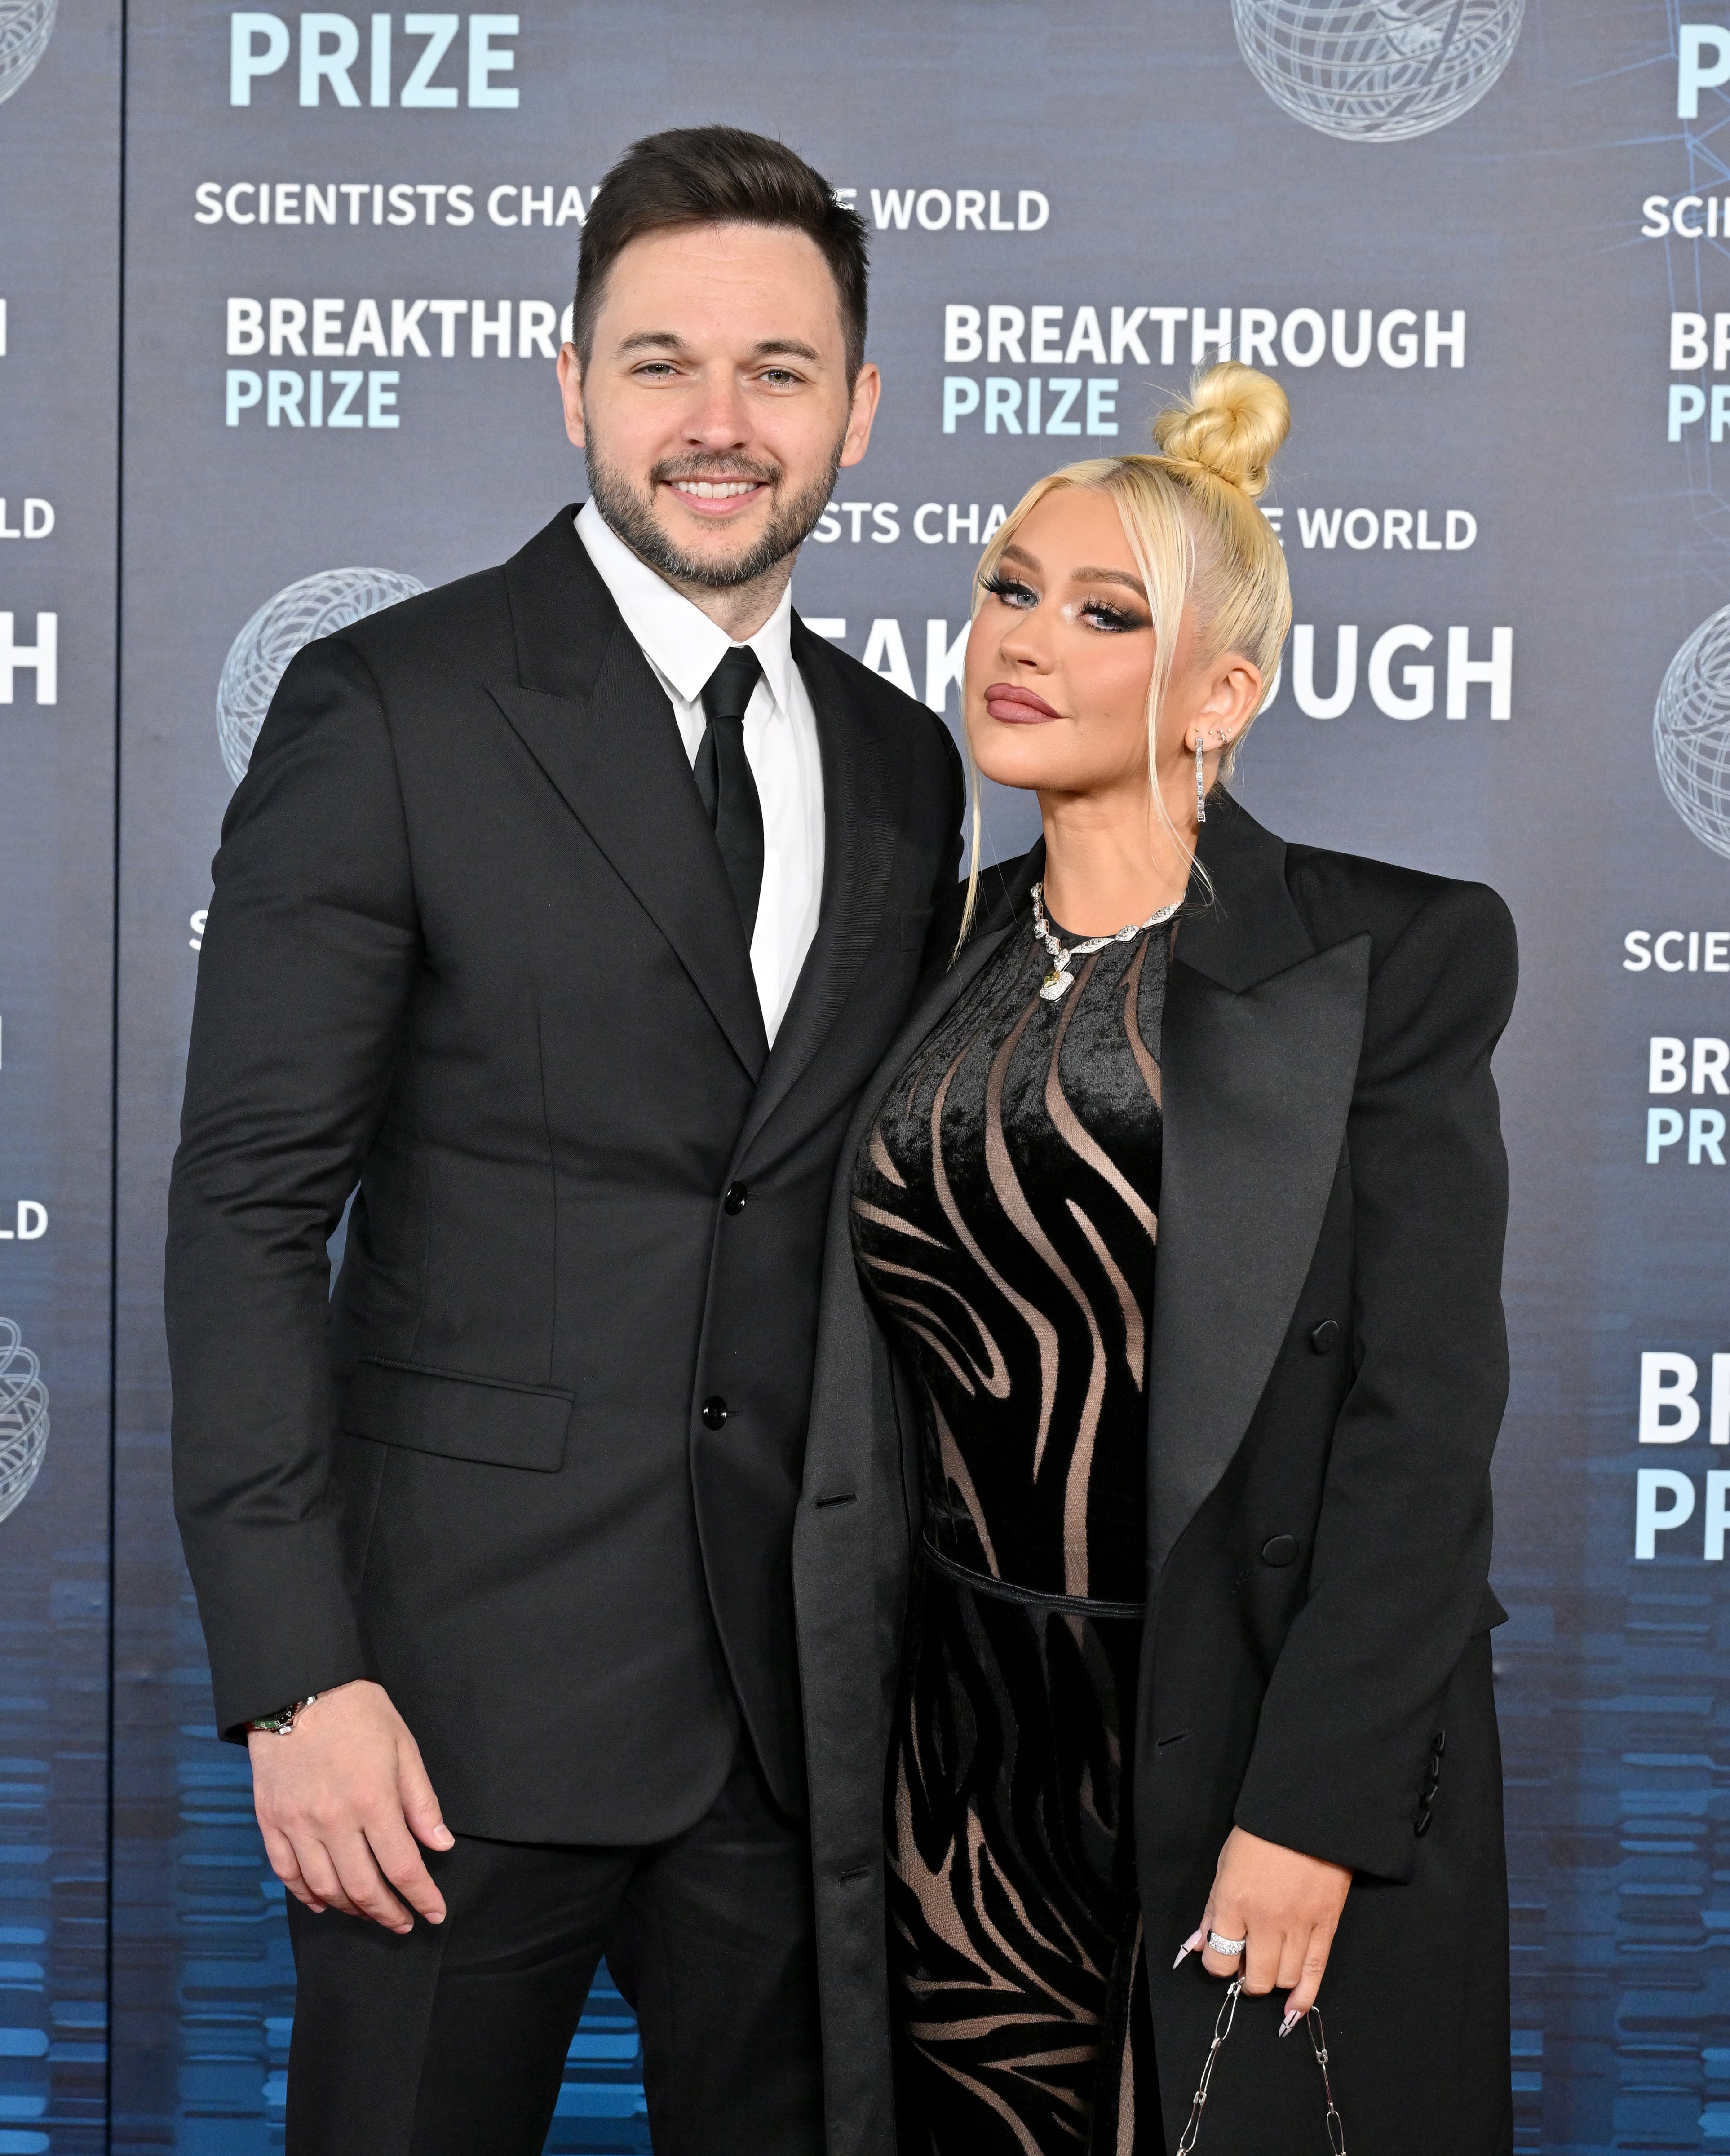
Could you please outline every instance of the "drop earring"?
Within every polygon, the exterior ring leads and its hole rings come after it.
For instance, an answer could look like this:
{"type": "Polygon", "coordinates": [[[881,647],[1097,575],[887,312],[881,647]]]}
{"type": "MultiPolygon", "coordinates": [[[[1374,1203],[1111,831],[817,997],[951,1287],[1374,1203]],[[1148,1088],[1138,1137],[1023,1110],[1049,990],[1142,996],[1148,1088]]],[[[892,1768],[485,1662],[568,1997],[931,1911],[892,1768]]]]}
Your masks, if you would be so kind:
{"type": "Polygon", "coordinates": [[[1198,730],[1195,750],[1195,770],[1198,825],[1206,822],[1204,767],[1204,737],[1198,730]]]}

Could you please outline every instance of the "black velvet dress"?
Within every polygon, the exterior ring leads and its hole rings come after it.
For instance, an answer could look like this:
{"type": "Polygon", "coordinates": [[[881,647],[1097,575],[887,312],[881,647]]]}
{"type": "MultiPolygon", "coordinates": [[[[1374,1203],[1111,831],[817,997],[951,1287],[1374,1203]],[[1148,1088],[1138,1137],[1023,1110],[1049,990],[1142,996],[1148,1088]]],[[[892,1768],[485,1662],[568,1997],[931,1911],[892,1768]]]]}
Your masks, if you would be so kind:
{"type": "Polygon", "coordinates": [[[1050,962],[1043,946],[1019,930],[920,1048],[888,1095],[855,1168],[852,1227],[861,1275],[917,1381],[923,1408],[925,1539],[917,1568],[887,1793],[891,1977],[904,2148],[910,2156],[1142,2156],[1161,2145],[1133,1870],[1128,1782],[1145,1584],[1146,1390],[1161,1158],[1159,1036],[1171,929],[1162,925],[1073,962],[1074,986],[1057,1001],[1039,994],[1050,962]]]}

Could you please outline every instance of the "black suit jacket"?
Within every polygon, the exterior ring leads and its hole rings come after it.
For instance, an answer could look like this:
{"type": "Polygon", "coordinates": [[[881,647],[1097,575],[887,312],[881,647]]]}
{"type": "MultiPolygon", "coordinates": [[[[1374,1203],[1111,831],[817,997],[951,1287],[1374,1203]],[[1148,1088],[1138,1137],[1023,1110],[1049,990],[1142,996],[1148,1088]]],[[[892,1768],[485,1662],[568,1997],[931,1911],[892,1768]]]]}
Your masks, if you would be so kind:
{"type": "Polygon", "coordinates": [[[793,650],[818,716],[827,846],[819,930],[772,1052],[767,1048],[745,940],[670,706],[563,511],[509,563],[386,610],[300,652],[286,671],[224,825],[200,969],[167,1254],[177,1512],[207,1634],[221,1728],[362,1674],[383,1682],[417,1735],[449,1821],[458,1830],[531,1841],[643,1842],[701,1815],[726,1772],[742,1717],[777,1798],[800,1810],[803,1771],[788,1555],[803,1462],[824,1225],[836,1152],[856,1093],[902,1015],[920,968],[935,899],[952,887],[963,789],[957,754],[942,722],[794,622],[793,650]],[[329,1301],[326,1245],[357,1184],[341,1278],[329,1301]]]}
{"type": "MultiPolygon", "coordinates": [[[[1497,1739],[1486,1633],[1503,1615],[1488,1586],[1491,1458],[1507,1387],[1501,1281],[1507,1178],[1490,1056],[1510,1012],[1517,969],[1512,921],[1491,891],[1281,841],[1221,794],[1202,829],[1195,906],[1178,928],[1162,1027],[1163,1168],[1149,1372],[1148,1599],[1132,1773],[1135,1846],[1167,2145],[1178,2142],[1207,2051],[1223,1987],[1175,1952],[1200,1917],[1230,1826],[1352,1867],[1357,1875],[1321,1994],[1348,2145],[1414,2156],[1505,2156],[1511,2149],[1507,1906],[1497,1739]]],[[[987,879],[976,929],[957,961],[935,973],[862,1096],[837,1167],[795,1579],[809,1746],[831,2156],[893,2156],[882,1838],[884,1776],[911,1554],[919,1536],[920,1419],[913,1393],[858,1283],[846,1213],[854,1160],[887,1090],[935,1024],[1010,935],[1026,935],[1042,848],[987,879]]],[[[1274,2039],[1280,2005],[1245,2000],[1215,2078],[1199,2146],[1209,2156],[1326,2149],[1318,2078],[1307,2044],[1274,2039]]]]}

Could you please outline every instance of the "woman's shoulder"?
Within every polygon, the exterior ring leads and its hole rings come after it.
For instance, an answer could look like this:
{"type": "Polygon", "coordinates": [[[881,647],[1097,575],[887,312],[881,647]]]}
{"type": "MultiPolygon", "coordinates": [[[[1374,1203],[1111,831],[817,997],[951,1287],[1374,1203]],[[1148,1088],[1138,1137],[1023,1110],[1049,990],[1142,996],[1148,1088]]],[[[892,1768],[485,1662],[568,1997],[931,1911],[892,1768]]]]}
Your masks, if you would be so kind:
{"type": "Polygon", "coordinates": [[[1512,914],[1499,894],[1485,882],[1451,878],[1396,863],[1287,842],[1286,882],[1294,902],[1322,948],[1365,932],[1373,938],[1372,967],[1420,921],[1429,935],[1446,940],[1456,937],[1513,952],[1515,933],[1512,914]]]}
{"type": "Polygon", "coordinates": [[[1371,937],[1370,974],[1390,991],[1403,981],[1423,995],[1451,978],[1469,997],[1511,1005],[1517,977],[1517,939],[1512,916],[1502,897],[1486,882],[1452,878],[1383,860],[1288,842],[1286,867],[1287,888],[1319,950],[1365,933],[1371,937]]]}

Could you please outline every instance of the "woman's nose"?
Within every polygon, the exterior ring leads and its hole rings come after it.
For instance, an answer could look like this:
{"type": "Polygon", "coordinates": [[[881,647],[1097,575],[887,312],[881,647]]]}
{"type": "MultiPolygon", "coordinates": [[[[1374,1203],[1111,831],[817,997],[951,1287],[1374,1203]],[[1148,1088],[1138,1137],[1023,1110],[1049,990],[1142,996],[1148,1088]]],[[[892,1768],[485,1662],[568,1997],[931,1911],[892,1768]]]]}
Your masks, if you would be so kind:
{"type": "Polygon", "coordinates": [[[1043,673],[1050,670],[1052,662],[1049,639],[1041,633],[1035,617],[1024,615],[1018,618],[1002,636],[999,645],[1000,655],[1005,662],[1029,670],[1043,673]]]}

